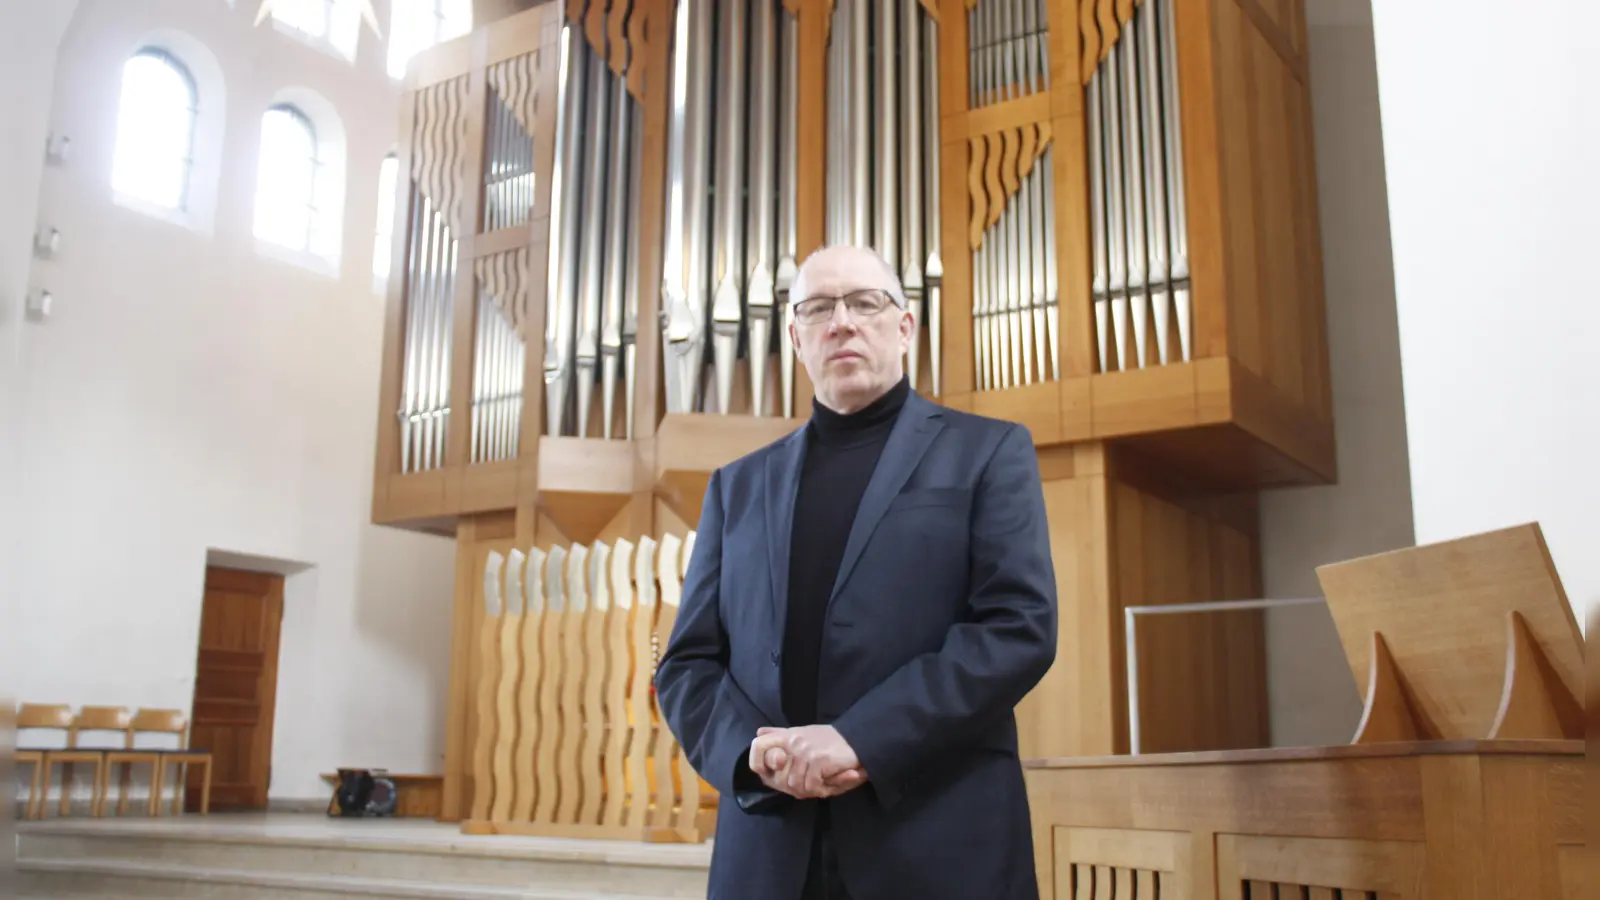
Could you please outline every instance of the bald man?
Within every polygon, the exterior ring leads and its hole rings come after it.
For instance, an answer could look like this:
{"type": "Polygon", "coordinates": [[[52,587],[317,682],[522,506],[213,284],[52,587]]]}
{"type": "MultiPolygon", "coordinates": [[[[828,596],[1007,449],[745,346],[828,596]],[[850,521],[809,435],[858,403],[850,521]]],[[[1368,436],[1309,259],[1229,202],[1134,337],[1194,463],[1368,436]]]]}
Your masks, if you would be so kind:
{"type": "Polygon", "coordinates": [[[792,285],[789,341],[816,386],[811,419],[794,433],[714,472],[707,487],[679,615],[655,677],[660,709],[697,770],[721,795],[708,897],[718,900],[1037,900],[1030,817],[1019,758],[1014,706],[1047,672],[1056,653],[1056,590],[1037,458],[1029,432],[1020,425],[949,410],[921,398],[907,381],[901,361],[915,335],[915,322],[894,271],[871,249],[833,246],[808,257],[792,285]]]}

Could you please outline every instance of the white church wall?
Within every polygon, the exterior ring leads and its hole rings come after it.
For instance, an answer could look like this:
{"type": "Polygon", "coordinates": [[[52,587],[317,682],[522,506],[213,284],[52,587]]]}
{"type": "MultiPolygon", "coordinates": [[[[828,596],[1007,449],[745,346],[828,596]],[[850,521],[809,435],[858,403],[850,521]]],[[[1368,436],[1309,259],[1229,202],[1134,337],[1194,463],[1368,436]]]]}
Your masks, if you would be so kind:
{"type": "MultiPolygon", "coordinates": [[[[1265,492],[1261,510],[1264,590],[1270,597],[1321,597],[1316,566],[1413,544],[1410,478],[1385,189],[1385,170],[1371,25],[1364,0],[1333,0],[1310,4],[1308,30],[1329,349],[1337,447],[1338,483],[1330,486],[1265,492]]],[[[1268,614],[1268,684],[1274,745],[1335,745],[1348,743],[1358,726],[1364,689],[1351,674],[1331,616],[1323,606],[1277,609],[1268,614]]]]}
{"type": "MultiPolygon", "coordinates": [[[[23,639],[14,625],[20,613],[17,546],[24,523],[18,512],[21,484],[21,415],[22,403],[20,358],[26,293],[30,290],[31,248],[37,221],[37,183],[43,164],[56,51],[78,0],[60,0],[45,4],[0,4],[0,83],[8,86],[0,95],[0,197],[6,201],[0,204],[0,710],[0,784],[11,783],[16,769],[10,750],[16,735],[9,728],[11,707],[16,703],[23,639]]],[[[15,882],[16,842],[14,838],[15,821],[12,803],[0,803],[0,895],[15,882]]]]}
{"type": "MultiPolygon", "coordinates": [[[[21,76],[50,108],[49,126],[73,137],[73,160],[44,171],[37,209],[64,233],[61,258],[33,267],[56,295],[54,315],[20,330],[21,412],[5,429],[20,434],[15,566],[16,638],[22,653],[15,681],[17,697],[31,701],[189,708],[207,551],[248,554],[295,571],[286,581],[271,797],[326,797],[319,773],[340,765],[384,766],[397,771],[440,772],[454,558],[449,541],[368,525],[384,299],[373,291],[370,267],[379,164],[396,139],[398,87],[386,74],[383,42],[364,25],[354,65],[267,26],[252,27],[255,3],[85,0],[61,44],[52,93],[48,77],[21,76]],[[201,73],[200,116],[224,116],[215,146],[197,146],[198,193],[215,203],[208,217],[175,222],[115,201],[110,184],[122,63],[146,35],[178,31],[214,53],[224,85],[220,104],[201,73]],[[319,97],[342,126],[344,183],[336,269],[313,268],[261,251],[252,231],[260,115],[279,96],[319,97]]],[[[12,232],[32,226],[7,212],[5,287],[15,282],[12,232]]],[[[31,162],[41,134],[25,135],[21,154],[31,162]]],[[[33,180],[8,169],[0,176],[24,186],[33,180]]]]}
{"type": "MultiPolygon", "coordinates": [[[[0,212],[0,621],[15,622],[17,547],[22,519],[17,513],[20,484],[21,347],[25,321],[25,297],[34,285],[30,280],[33,236],[38,225],[37,186],[43,165],[57,49],[78,1],[64,0],[51,4],[0,4],[0,82],[14,87],[0,93],[0,122],[6,123],[0,144],[0,212]]],[[[14,702],[18,668],[15,629],[0,629],[0,702],[14,702]]]]}
{"type": "Polygon", "coordinates": [[[1600,304],[1587,273],[1600,241],[1600,169],[1593,158],[1600,131],[1595,98],[1600,82],[1594,63],[1600,6],[1580,0],[1528,0],[1509,19],[1496,4],[1408,0],[1374,5],[1376,53],[1405,384],[1404,399],[1417,542],[1428,543],[1532,521],[1540,522],[1581,628],[1600,598],[1600,408],[1591,353],[1600,345],[1600,304]],[[1506,36],[1515,23],[1537,23],[1534,42],[1508,47],[1506,36]]]}

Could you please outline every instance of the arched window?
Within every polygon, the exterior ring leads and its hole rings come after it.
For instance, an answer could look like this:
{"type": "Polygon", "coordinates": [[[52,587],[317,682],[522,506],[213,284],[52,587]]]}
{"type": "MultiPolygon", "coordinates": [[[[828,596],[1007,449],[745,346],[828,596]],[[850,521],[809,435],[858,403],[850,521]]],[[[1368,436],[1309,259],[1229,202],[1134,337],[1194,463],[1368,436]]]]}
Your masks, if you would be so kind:
{"type": "Polygon", "coordinates": [[[374,289],[380,291],[385,289],[391,269],[392,243],[398,173],[398,158],[393,152],[385,157],[380,167],[377,203],[377,217],[373,253],[373,277],[374,289]]]}
{"type": "Polygon", "coordinates": [[[133,55],[124,63],[112,173],[112,188],[119,194],[171,210],[181,210],[186,207],[193,154],[195,123],[198,109],[195,82],[189,71],[179,60],[164,50],[146,47],[133,55]]]}
{"type": "Polygon", "coordinates": [[[391,0],[391,24],[388,45],[388,71],[392,78],[403,78],[408,63],[414,55],[438,43],[464,34],[472,29],[472,5],[470,0],[391,0]]]}
{"type": "Polygon", "coordinates": [[[309,117],[293,106],[281,104],[268,109],[262,120],[258,168],[254,233],[259,239],[295,250],[312,251],[317,216],[318,177],[321,164],[315,132],[309,117]]]}

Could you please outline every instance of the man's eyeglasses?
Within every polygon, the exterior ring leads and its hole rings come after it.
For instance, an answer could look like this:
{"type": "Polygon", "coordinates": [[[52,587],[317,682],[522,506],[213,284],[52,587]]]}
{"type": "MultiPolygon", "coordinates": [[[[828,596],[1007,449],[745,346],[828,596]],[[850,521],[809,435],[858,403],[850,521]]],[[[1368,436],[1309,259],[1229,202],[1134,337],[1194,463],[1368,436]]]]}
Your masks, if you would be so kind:
{"type": "Polygon", "coordinates": [[[794,305],[794,315],[797,322],[806,325],[820,324],[832,318],[837,304],[843,302],[847,310],[853,318],[861,319],[877,315],[894,302],[892,295],[886,291],[875,289],[864,289],[836,297],[830,296],[812,296],[794,305]]]}

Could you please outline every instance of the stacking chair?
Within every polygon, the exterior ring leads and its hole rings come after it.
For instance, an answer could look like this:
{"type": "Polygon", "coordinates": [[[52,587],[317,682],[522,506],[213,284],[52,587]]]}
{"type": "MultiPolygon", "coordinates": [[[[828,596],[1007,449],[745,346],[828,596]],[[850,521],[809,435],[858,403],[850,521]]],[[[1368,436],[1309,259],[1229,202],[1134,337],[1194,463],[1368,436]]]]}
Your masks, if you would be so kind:
{"type": "MultiPolygon", "coordinates": [[[[29,731],[61,731],[63,744],[69,744],[73,718],[70,705],[22,704],[16,718],[15,727],[18,734],[29,731]]],[[[33,770],[25,816],[28,820],[42,818],[45,799],[48,791],[47,765],[45,761],[49,748],[26,746],[18,746],[14,755],[17,765],[32,764],[33,770]]]]}
{"type": "Polygon", "coordinates": [[[82,707],[70,723],[67,749],[46,750],[44,754],[45,779],[48,785],[49,774],[57,764],[63,765],[63,774],[60,815],[64,817],[70,815],[71,787],[71,774],[75,763],[89,763],[95,767],[95,776],[92,797],[92,813],[101,818],[107,789],[105,755],[111,748],[82,746],[81,741],[84,732],[114,732],[120,734],[125,747],[131,738],[128,731],[131,715],[125,707],[82,707]]]}
{"type": "Polygon", "coordinates": [[[208,813],[212,774],[212,758],[208,751],[189,748],[190,726],[185,714],[179,710],[161,709],[141,709],[133,716],[129,730],[128,749],[109,752],[106,757],[108,767],[119,765],[123,767],[122,789],[118,807],[119,815],[125,812],[130,767],[137,764],[149,764],[152,769],[148,815],[159,816],[159,801],[169,766],[177,765],[178,779],[172,807],[172,815],[182,814],[189,764],[203,766],[201,814],[208,813]],[[176,747],[136,747],[137,739],[140,734],[169,734],[177,737],[176,747]]]}

